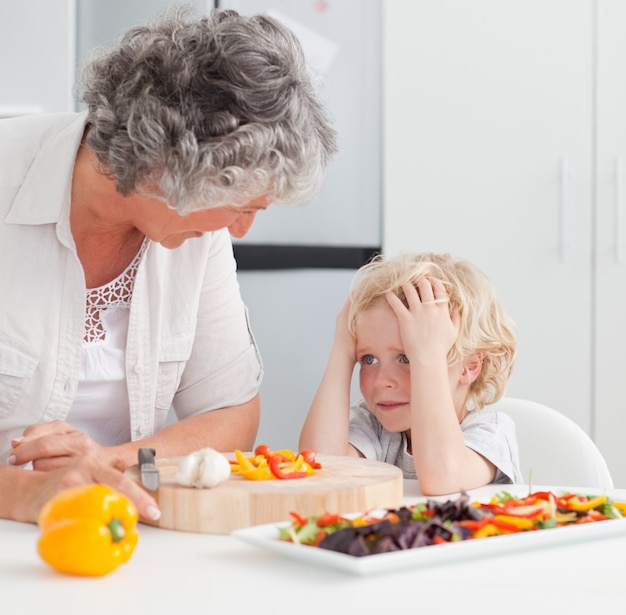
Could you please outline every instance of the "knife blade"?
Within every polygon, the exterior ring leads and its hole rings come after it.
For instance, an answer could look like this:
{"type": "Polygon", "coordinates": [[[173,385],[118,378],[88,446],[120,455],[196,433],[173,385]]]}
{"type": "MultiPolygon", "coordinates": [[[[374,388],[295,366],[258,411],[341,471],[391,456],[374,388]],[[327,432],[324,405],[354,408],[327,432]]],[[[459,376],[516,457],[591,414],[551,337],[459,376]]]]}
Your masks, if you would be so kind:
{"type": "Polygon", "coordinates": [[[154,462],[155,458],[155,449],[151,448],[140,448],[138,452],[138,456],[140,471],[141,482],[144,487],[149,490],[156,490],[159,486],[160,478],[160,474],[154,462]]]}

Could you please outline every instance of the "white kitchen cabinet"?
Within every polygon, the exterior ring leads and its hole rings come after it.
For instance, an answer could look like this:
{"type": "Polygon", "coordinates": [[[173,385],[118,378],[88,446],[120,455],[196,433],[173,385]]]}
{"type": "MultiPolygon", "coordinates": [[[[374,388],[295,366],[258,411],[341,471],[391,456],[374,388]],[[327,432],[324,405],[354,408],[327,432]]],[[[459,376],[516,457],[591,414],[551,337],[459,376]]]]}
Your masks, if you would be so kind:
{"type": "Polygon", "coordinates": [[[597,76],[596,80],[597,142],[594,201],[592,205],[595,212],[595,238],[593,291],[594,375],[593,388],[595,404],[595,440],[606,457],[615,480],[620,485],[626,484],[626,397],[626,198],[624,188],[626,184],[626,39],[623,33],[626,26],[626,4],[621,0],[599,0],[597,14],[597,76]]]}
{"type": "Polygon", "coordinates": [[[388,0],[384,16],[384,189],[383,250],[392,254],[404,251],[444,251],[474,261],[493,281],[504,304],[517,324],[520,351],[508,394],[547,403],[574,419],[599,443],[618,485],[626,484],[626,448],[620,445],[626,431],[626,416],[619,388],[626,370],[626,321],[626,241],[623,237],[623,210],[615,205],[621,190],[614,171],[624,155],[622,182],[626,183],[626,45],[623,34],[626,23],[626,5],[616,0],[527,0],[519,3],[496,0],[388,0]]]}
{"type": "Polygon", "coordinates": [[[75,107],[73,92],[74,83],[76,38],[75,34],[76,0],[22,0],[4,2],[1,8],[0,29],[0,118],[31,113],[73,111],[75,107]]]}

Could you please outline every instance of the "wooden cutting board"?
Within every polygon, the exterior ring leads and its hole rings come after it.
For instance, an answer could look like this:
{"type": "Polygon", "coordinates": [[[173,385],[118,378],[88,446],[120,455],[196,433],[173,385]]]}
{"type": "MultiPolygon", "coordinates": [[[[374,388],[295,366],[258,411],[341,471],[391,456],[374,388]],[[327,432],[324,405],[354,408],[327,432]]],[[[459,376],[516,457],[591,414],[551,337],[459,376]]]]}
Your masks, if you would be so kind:
{"type": "MultiPolygon", "coordinates": [[[[402,505],[403,481],[401,470],[393,465],[381,462],[347,457],[318,455],[317,460],[324,466],[312,476],[302,479],[250,481],[235,473],[226,481],[213,488],[201,489],[179,485],[174,479],[181,457],[156,459],[156,464],[160,472],[160,486],[154,494],[163,515],[158,522],[140,519],[144,523],[167,529],[216,534],[227,534],[236,529],[253,525],[285,521],[290,519],[289,511],[295,511],[304,516],[317,515],[327,512],[346,514],[402,505]]],[[[128,475],[140,483],[139,466],[133,466],[126,471],[128,475]]]]}

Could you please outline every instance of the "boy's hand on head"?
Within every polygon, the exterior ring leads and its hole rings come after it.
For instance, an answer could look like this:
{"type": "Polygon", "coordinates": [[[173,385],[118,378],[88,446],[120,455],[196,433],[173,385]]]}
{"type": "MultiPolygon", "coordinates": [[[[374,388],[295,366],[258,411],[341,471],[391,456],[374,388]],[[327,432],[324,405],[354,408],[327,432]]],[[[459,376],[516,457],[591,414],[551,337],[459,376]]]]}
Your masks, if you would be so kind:
{"type": "Polygon", "coordinates": [[[438,280],[431,280],[427,278],[423,278],[417,282],[417,288],[412,284],[407,284],[402,287],[406,297],[408,309],[394,293],[390,292],[386,293],[387,301],[397,317],[405,353],[410,361],[419,359],[428,360],[441,356],[446,357],[458,335],[460,324],[460,316],[456,308],[451,314],[449,308],[449,300],[444,285],[438,280]]]}

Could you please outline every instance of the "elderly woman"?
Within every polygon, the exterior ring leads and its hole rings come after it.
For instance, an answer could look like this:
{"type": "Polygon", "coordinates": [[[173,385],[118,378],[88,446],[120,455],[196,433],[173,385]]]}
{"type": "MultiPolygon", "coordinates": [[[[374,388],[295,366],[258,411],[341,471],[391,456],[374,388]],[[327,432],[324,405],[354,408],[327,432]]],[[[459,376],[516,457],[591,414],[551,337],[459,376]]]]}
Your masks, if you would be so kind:
{"type": "Polygon", "coordinates": [[[335,136],[315,95],[298,41],[286,28],[267,16],[243,17],[232,11],[217,11],[207,18],[176,9],[151,25],[131,29],[116,47],[97,56],[82,74],[82,95],[87,111],[0,121],[0,289],[0,516],[33,521],[44,497],[68,484],[93,481],[114,482],[147,510],[155,503],[114,471],[135,464],[139,447],[153,447],[161,457],[181,455],[208,445],[220,450],[251,449],[257,433],[262,366],[239,291],[230,236],[244,237],[258,213],[270,204],[303,204],[314,194],[335,147],[335,136]],[[179,421],[165,427],[167,412],[172,405],[179,421]]]}

